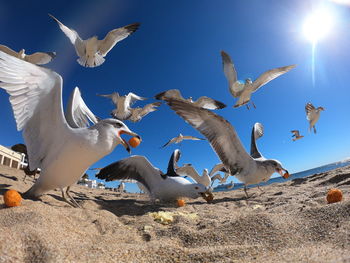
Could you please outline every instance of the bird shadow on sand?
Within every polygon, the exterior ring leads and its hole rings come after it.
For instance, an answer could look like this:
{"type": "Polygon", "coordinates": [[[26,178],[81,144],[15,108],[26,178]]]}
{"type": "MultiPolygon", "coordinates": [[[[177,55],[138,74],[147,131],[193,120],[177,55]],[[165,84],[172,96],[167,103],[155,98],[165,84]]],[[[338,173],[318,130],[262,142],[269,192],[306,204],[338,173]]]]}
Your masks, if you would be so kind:
{"type": "Polygon", "coordinates": [[[0,176],[11,180],[18,181],[18,178],[14,176],[8,176],[4,174],[0,174],[0,176]]]}
{"type": "Polygon", "coordinates": [[[0,194],[3,195],[8,189],[6,188],[12,186],[8,184],[0,184],[0,194]]]}

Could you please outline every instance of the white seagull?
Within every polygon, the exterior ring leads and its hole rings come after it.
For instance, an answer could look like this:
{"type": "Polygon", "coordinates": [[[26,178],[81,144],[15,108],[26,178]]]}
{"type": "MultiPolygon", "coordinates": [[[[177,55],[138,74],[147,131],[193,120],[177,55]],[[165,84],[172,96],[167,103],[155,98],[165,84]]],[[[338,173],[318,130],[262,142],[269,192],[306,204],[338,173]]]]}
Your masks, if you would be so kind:
{"type": "Polygon", "coordinates": [[[155,95],[155,99],[162,100],[166,98],[171,98],[189,101],[190,102],[194,105],[198,107],[204,108],[212,110],[225,108],[226,106],[225,104],[221,102],[205,96],[203,96],[199,98],[195,101],[192,100],[192,97],[188,98],[189,99],[184,99],[178,89],[171,89],[173,90],[168,90],[155,95]]]}
{"type": "Polygon", "coordinates": [[[316,130],[315,125],[318,120],[320,116],[321,111],[322,111],[326,110],[322,107],[315,108],[312,103],[310,103],[310,102],[306,104],[305,109],[307,117],[307,119],[309,122],[309,132],[313,128],[315,134],[316,134],[316,130]]]}
{"type": "Polygon", "coordinates": [[[128,120],[132,121],[133,122],[137,122],[139,121],[145,116],[151,112],[155,111],[158,109],[155,107],[159,107],[161,104],[161,102],[155,102],[146,105],[143,107],[142,108],[140,107],[131,108],[131,115],[128,120]]]}
{"type": "Polygon", "coordinates": [[[141,97],[131,92],[130,91],[127,95],[121,96],[120,96],[118,92],[112,92],[114,93],[102,95],[104,94],[97,94],[97,96],[105,97],[111,99],[116,108],[111,113],[112,117],[121,120],[126,120],[130,118],[132,114],[132,110],[131,106],[138,100],[146,100],[146,98],[141,97]]]}
{"type": "Polygon", "coordinates": [[[211,184],[212,186],[216,179],[217,180],[218,180],[220,184],[222,184],[226,183],[227,180],[230,175],[225,167],[222,163],[218,163],[220,164],[216,164],[211,170],[209,174],[209,175],[211,179],[211,184]],[[224,172],[224,176],[223,176],[217,172],[224,172]]]}
{"type": "Polygon", "coordinates": [[[135,23],[119,28],[115,29],[111,31],[106,35],[104,39],[99,40],[96,35],[86,40],[82,40],[76,31],[67,27],[52,15],[50,13],[49,15],[52,19],[57,22],[60,28],[63,32],[70,40],[75,47],[76,53],[79,57],[77,60],[79,64],[85,67],[95,67],[99,66],[104,63],[105,57],[112,48],[120,41],[126,38],[131,34],[137,30],[140,25],[139,23],[135,23]]]}
{"type": "Polygon", "coordinates": [[[50,62],[56,57],[56,53],[54,52],[36,52],[30,55],[26,54],[24,49],[22,49],[18,52],[15,51],[8,47],[4,45],[0,45],[0,51],[2,51],[10,55],[28,62],[34,64],[41,65],[46,64],[50,62]]]}
{"type": "Polygon", "coordinates": [[[162,148],[166,147],[168,145],[173,143],[177,144],[182,142],[184,140],[206,140],[203,138],[199,138],[192,136],[185,136],[180,133],[178,136],[171,139],[160,148],[162,148]]]}
{"type": "MultiPolygon", "coordinates": [[[[35,183],[24,195],[29,198],[36,198],[45,193],[56,188],[61,188],[64,200],[73,205],[77,204],[70,196],[72,203],[66,199],[63,189],[76,183],[88,168],[92,164],[111,152],[120,143],[129,151],[130,147],[120,135],[124,133],[134,136],[139,136],[130,130],[125,124],[120,121],[113,119],[100,120],[93,126],[86,128],[78,128],[80,123],[70,124],[75,120],[81,120],[81,117],[65,118],[62,107],[62,76],[48,69],[43,68],[0,52],[0,87],[6,90],[9,95],[17,125],[18,131],[23,130],[23,135],[28,151],[30,169],[41,168],[41,175],[35,183]]],[[[72,114],[84,112],[84,110],[70,110],[72,114]]],[[[79,97],[76,101],[80,101],[79,97]]]]}
{"type": "Polygon", "coordinates": [[[299,130],[292,130],[291,132],[293,133],[292,137],[295,137],[291,140],[295,141],[304,137],[305,136],[300,135],[300,134],[299,130]]]}
{"type": "Polygon", "coordinates": [[[288,171],[284,169],[279,161],[270,159],[266,159],[254,152],[254,157],[250,156],[245,150],[233,126],[226,120],[220,116],[208,110],[193,106],[191,103],[180,100],[170,99],[166,101],[170,107],[181,117],[192,126],[205,136],[220,159],[230,174],[234,175],[246,185],[258,183],[265,179],[270,177],[274,172],[278,172],[281,176],[285,177],[289,176],[288,171]]]}
{"type": "Polygon", "coordinates": [[[96,177],[108,181],[130,179],[135,180],[143,185],[152,202],[156,200],[167,201],[172,201],[186,197],[195,199],[201,196],[204,197],[208,190],[204,185],[192,183],[188,180],[179,176],[169,176],[154,166],[143,156],[132,156],[113,163],[100,170],[96,177]]]}
{"type": "MultiPolygon", "coordinates": [[[[238,98],[238,100],[234,106],[235,107],[239,107],[243,105],[247,104],[247,108],[250,109],[247,103],[251,101],[251,94],[258,90],[262,86],[281,75],[287,72],[297,65],[293,65],[272,69],[267,71],[262,74],[253,82],[250,78],[246,79],[244,84],[238,81],[237,74],[233,63],[229,55],[225,52],[221,51],[222,60],[224,73],[228,81],[229,86],[229,90],[233,97],[238,98]]],[[[255,108],[254,102],[251,102],[254,108],[255,108]]]]}
{"type": "Polygon", "coordinates": [[[124,193],[125,187],[125,183],[121,182],[117,188],[117,191],[121,193],[124,193]]]}

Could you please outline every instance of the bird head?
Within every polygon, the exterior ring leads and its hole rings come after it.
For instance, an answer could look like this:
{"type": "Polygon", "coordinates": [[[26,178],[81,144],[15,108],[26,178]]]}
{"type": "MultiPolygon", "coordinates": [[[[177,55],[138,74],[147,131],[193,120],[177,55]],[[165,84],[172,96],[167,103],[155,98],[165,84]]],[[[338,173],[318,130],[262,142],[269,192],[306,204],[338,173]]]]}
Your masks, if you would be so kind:
{"type": "Polygon", "coordinates": [[[208,188],[201,184],[191,184],[187,186],[190,187],[191,187],[190,195],[189,197],[194,199],[202,196],[204,198],[208,192],[209,191],[208,188]]]}
{"type": "Polygon", "coordinates": [[[322,111],[326,110],[322,107],[318,107],[317,110],[322,111]]]}
{"type": "Polygon", "coordinates": [[[247,78],[245,81],[246,84],[252,84],[252,82],[251,78],[247,78]]]}
{"type": "Polygon", "coordinates": [[[116,139],[117,144],[122,144],[129,153],[131,152],[130,147],[126,140],[121,137],[122,134],[127,134],[137,138],[141,140],[141,137],[137,134],[131,131],[122,121],[115,119],[107,119],[103,120],[103,122],[110,126],[112,132],[116,139]]]}
{"type": "Polygon", "coordinates": [[[288,171],[284,168],[283,168],[281,163],[279,161],[275,160],[266,160],[265,162],[272,171],[275,172],[279,173],[284,179],[287,179],[290,175],[288,171]]]}

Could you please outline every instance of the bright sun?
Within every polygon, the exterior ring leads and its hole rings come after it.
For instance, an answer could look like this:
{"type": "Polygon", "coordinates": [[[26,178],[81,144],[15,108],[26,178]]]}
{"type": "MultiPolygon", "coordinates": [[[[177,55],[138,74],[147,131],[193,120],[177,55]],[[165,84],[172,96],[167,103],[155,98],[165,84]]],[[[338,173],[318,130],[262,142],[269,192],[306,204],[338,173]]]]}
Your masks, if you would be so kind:
{"type": "Polygon", "coordinates": [[[303,30],[304,34],[308,40],[314,44],[327,35],[331,28],[333,23],[333,19],[329,12],[325,10],[320,10],[311,14],[305,21],[303,26],[303,30]]]}

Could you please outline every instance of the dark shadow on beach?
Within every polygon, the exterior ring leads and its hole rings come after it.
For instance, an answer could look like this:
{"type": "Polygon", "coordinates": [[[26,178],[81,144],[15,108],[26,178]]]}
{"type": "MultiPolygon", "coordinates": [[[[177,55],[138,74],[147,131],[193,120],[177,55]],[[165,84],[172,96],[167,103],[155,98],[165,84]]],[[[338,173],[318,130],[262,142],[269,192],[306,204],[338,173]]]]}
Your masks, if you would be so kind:
{"type": "Polygon", "coordinates": [[[0,174],[0,176],[11,180],[18,181],[18,178],[14,176],[8,176],[4,174],[0,174]]]}

